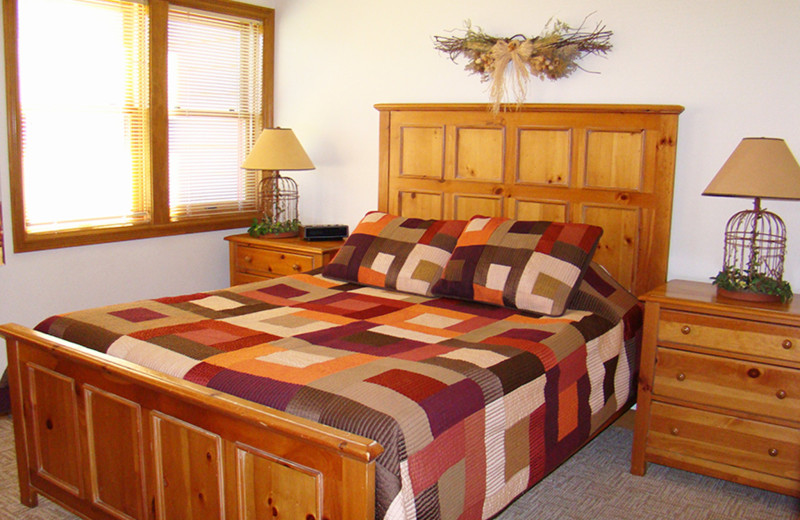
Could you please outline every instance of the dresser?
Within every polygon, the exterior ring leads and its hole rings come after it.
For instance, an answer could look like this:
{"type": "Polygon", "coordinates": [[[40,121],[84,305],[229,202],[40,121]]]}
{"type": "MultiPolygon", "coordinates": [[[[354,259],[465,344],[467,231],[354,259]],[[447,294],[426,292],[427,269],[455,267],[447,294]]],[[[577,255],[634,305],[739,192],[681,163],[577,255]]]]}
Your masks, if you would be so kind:
{"type": "Polygon", "coordinates": [[[649,461],[790,495],[800,496],[800,303],[797,296],[791,303],[751,303],[718,297],[714,286],[705,282],[672,281],[643,296],[645,314],[631,470],[634,475],[644,475],[649,461]]]}
{"type": "Polygon", "coordinates": [[[225,237],[229,243],[230,263],[230,284],[236,285],[304,272],[323,267],[329,263],[344,243],[344,240],[328,241],[307,241],[299,237],[274,239],[250,237],[247,233],[225,237]]]}

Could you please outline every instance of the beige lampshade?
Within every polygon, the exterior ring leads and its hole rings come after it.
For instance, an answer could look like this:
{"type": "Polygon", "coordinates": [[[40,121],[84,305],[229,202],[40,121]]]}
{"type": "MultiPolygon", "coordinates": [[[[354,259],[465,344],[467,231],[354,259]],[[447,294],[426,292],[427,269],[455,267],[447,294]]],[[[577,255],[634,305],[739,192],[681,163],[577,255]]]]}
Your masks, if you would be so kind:
{"type": "Polygon", "coordinates": [[[316,168],[306,153],[292,130],[287,128],[272,128],[263,130],[244,162],[241,168],[259,170],[311,170],[316,168]]]}
{"type": "Polygon", "coordinates": [[[736,148],[705,190],[702,195],[776,199],[800,200],[800,166],[784,140],[773,138],[744,138],[736,148]]]}

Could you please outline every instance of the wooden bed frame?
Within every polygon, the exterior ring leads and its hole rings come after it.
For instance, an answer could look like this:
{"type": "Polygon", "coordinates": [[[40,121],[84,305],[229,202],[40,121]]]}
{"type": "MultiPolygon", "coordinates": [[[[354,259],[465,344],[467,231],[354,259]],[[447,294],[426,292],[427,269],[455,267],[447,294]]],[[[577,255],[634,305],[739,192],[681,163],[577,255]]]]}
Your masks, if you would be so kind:
{"type": "MultiPolygon", "coordinates": [[[[93,519],[150,519],[285,518],[365,520],[374,518],[375,459],[383,450],[376,442],[183,381],[11,323],[0,328],[7,343],[21,503],[35,507],[39,493],[81,516],[93,519]]],[[[378,209],[397,214],[433,218],[467,218],[473,214],[502,215],[522,219],[568,220],[603,225],[605,232],[595,258],[638,295],[666,280],[677,124],[682,107],[611,105],[528,105],[506,108],[495,118],[484,105],[377,105],[380,115],[380,188],[378,209]]]]}

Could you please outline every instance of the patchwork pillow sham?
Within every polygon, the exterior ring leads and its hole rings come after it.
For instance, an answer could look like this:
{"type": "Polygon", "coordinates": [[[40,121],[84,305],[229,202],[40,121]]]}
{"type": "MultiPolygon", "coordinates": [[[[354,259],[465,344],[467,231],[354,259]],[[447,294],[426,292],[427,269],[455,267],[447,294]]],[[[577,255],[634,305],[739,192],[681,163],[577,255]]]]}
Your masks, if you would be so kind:
{"type": "Polygon", "coordinates": [[[626,289],[601,265],[592,261],[587,268],[579,286],[568,305],[570,309],[588,311],[616,323],[621,317],[626,324],[626,330],[639,330],[635,320],[642,320],[643,307],[636,296],[626,289]],[[628,329],[629,320],[632,325],[633,329],[628,329]]]}
{"type": "Polygon", "coordinates": [[[467,222],[463,220],[428,220],[396,216],[382,212],[371,212],[366,214],[334,258],[323,270],[323,276],[431,297],[432,286],[439,278],[467,222]]]}
{"type": "Polygon", "coordinates": [[[602,233],[602,228],[593,225],[539,221],[518,221],[500,217],[473,217],[464,229],[440,279],[433,288],[433,294],[488,303],[553,316],[562,316],[572,295],[581,282],[585,270],[591,260],[602,233]]]}

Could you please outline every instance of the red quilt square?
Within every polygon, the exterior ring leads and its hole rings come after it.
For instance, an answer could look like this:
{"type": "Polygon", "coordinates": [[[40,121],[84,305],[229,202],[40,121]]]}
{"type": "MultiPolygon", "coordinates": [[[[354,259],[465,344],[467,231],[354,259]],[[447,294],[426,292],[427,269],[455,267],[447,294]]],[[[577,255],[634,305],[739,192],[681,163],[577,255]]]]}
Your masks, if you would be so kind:
{"type": "Polygon", "coordinates": [[[393,390],[409,398],[418,403],[430,396],[443,390],[447,385],[437,380],[424,375],[399,369],[392,369],[367,379],[366,382],[377,384],[393,390]]]}
{"type": "Polygon", "coordinates": [[[258,291],[268,295],[275,296],[286,299],[296,298],[308,294],[308,292],[290,286],[286,284],[277,284],[271,286],[259,289],[258,291]]]}
{"type": "Polygon", "coordinates": [[[137,308],[124,309],[124,310],[109,312],[112,315],[130,322],[136,323],[168,317],[166,315],[143,307],[135,307],[137,308]]]}

